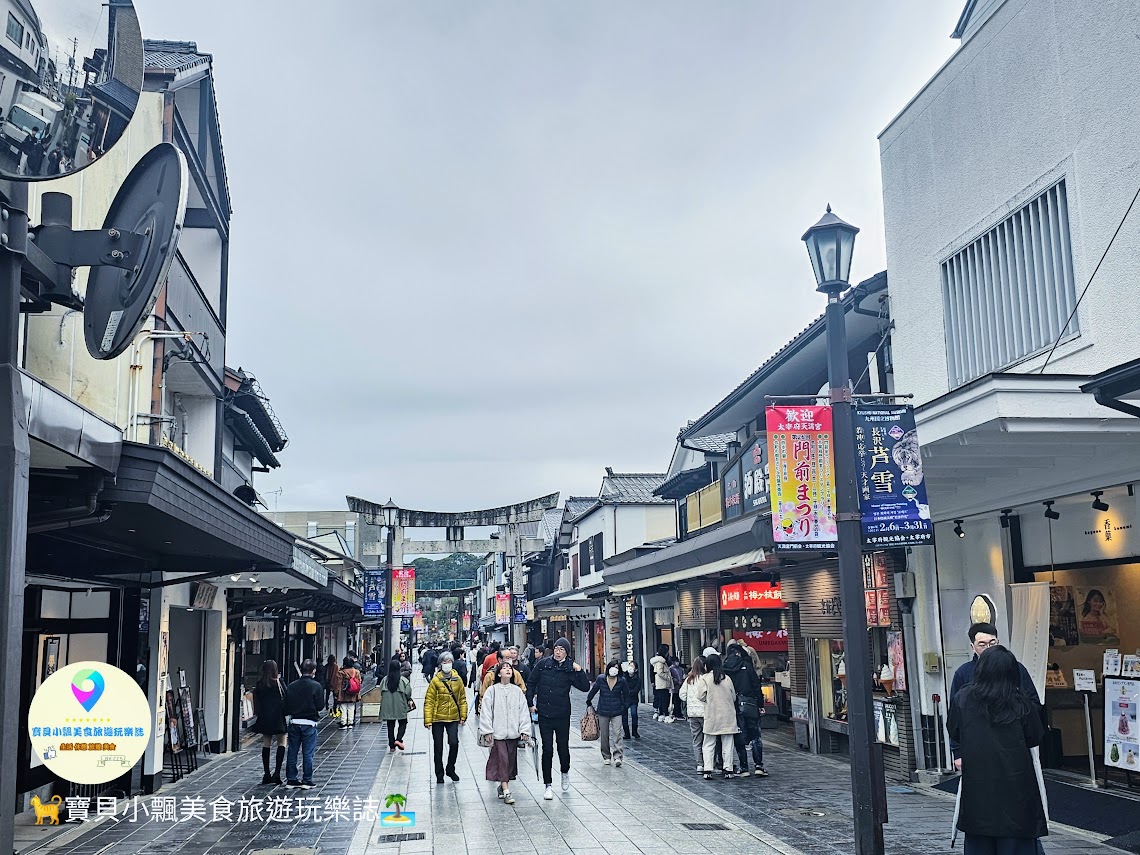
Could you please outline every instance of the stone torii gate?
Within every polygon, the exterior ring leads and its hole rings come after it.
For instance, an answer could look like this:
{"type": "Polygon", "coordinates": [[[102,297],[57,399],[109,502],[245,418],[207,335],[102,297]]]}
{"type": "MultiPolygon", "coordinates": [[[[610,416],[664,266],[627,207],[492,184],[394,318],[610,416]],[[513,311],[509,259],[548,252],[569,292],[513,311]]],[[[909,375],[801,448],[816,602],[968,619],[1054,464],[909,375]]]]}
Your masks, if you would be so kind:
{"type": "MultiPolygon", "coordinates": [[[[510,594],[525,594],[521,568],[521,558],[525,553],[542,551],[545,547],[544,539],[520,537],[518,529],[520,523],[540,521],[546,511],[558,507],[558,492],[529,501],[490,509],[460,512],[439,512],[402,509],[389,502],[383,505],[352,496],[346,497],[350,511],[360,514],[366,524],[387,527],[386,584],[383,646],[386,656],[394,649],[398,638],[393,631],[392,598],[393,588],[392,567],[403,566],[406,545],[411,544],[415,554],[488,553],[504,554],[506,570],[510,575],[510,594]],[[434,528],[446,530],[446,540],[423,541],[405,540],[404,531],[408,528],[434,528]],[[465,540],[464,529],[468,527],[486,527],[497,526],[505,530],[505,537],[482,540],[465,540]]],[[[524,625],[512,624],[512,638],[515,644],[523,644],[525,631],[524,625]]],[[[365,548],[365,554],[378,554],[379,544],[372,549],[365,548]]]]}

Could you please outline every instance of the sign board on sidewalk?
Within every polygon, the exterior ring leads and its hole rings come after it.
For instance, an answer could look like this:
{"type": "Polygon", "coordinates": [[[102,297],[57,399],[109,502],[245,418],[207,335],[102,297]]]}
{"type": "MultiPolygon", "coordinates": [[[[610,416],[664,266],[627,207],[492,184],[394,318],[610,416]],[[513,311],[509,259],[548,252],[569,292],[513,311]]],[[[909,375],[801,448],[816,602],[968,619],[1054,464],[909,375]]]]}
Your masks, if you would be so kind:
{"type": "Polygon", "coordinates": [[[1073,669],[1074,685],[1074,689],[1077,691],[1097,692],[1095,671],[1092,669],[1073,669]]]}

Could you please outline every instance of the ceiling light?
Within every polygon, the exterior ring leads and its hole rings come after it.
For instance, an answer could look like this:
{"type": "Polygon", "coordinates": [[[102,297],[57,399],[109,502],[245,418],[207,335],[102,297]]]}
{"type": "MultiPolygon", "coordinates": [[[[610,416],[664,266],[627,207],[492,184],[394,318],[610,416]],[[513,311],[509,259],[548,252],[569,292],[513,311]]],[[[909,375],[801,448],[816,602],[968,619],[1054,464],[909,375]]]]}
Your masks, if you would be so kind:
{"type": "Polygon", "coordinates": [[[280,590],[282,594],[287,594],[290,588],[286,587],[282,587],[280,590]]]}
{"type": "Polygon", "coordinates": [[[255,592],[261,592],[262,589],[260,585],[255,584],[252,589],[255,592]]]}
{"type": "Polygon", "coordinates": [[[1049,500],[1042,503],[1046,508],[1044,515],[1047,519],[1054,520],[1058,520],[1061,516],[1058,511],[1053,510],[1054,500],[1049,500]]]}
{"type": "Polygon", "coordinates": [[[250,575],[249,580],[252,584],[257,585],[258,581],[258,577],[255,575],[250,575]]]}
{"type": "Polygon", "coordinates": [[[959,519],[954,520],[955,524],[953,531],[959,538],[965,538],[965,533],[962,527],[963,520],[959,519]]]}
{"type": "Polygon", "coordinates": [[[235,583],[239,581],[240,579],[240,573],[236,574],[234,574],[230,576],[230,580],[235,583]]]}
{"type": "Polygon", "coordinates": [[[1001,513],[1000,522],[1001,528],[1006,529],[1010,528],[1010,516],[1012,513],[1012,509],[1002,509],[1001,513]]]}
{"type": "Polygon", "coordinates": [[[1104,491],[1097,490],[1099,491],[1092,491],[1091,496],[1092,494],[1094,500],[1091,505],[1094,510],[1103,512],[1109,510],[1109,504],[1100,499],[1104,491]]]}
{"type": "Polygon", "coordinates": [[[265,589],[267,593],[274,593],[275,589],[274,587],[270,586],[265,589]]]}

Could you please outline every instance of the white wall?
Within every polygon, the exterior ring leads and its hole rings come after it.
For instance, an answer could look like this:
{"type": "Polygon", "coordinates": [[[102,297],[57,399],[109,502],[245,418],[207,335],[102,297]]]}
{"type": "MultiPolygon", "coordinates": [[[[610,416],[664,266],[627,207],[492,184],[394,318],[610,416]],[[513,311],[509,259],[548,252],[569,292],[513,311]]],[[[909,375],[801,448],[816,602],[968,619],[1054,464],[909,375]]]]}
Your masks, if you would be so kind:
{"type": "MultiPolygon", "coordinates": [[[[890,272],[896,388],[915,394],[918,405],[949,391],[939,262],[1055,179],[1064,177],[1067,183],[1076,290],[1079,295],[1140,184],[1140,111],[1131,108],[1140,90],[1140,63],[1135,62],[1140,5],[1133,0],[1075,3],[1070,0],[1012,0],[1001,5],[880,136],[888,268],[890,272]]],[[[1079,309],[1080,337],[1060,347],[1047,370],[1058,373],[1092,374],[1135,356],[1118,345],[1140,338],[1140,313],[1119,310],[1140,298],[1140,279],[1135,274],[1135,258],[1140,251],[1140,229],[1124,228],[1079,309]]],[[[1016,372],[1040,369],[1043,356],[1017,365],[1016,372]]]]}

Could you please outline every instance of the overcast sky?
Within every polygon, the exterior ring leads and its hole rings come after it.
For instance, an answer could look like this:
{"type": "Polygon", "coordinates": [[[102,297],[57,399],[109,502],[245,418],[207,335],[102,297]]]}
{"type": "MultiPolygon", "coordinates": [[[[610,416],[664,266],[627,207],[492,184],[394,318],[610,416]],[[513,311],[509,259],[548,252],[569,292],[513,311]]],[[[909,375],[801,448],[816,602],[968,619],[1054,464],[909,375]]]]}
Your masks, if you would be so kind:
{"type": "Polygon", "coordinates": [[[191,40],[214,56],[224,147],[233,204],[227,363],[256,373],[290,437],[280,470],[256,480],[271,509],[340,509],[347,493],[421,509],[456,510],[511,503],[552,492],[595,494],[607,465],[619,471],[665,471],[680,427],[702,415],[823,309],[800,237],[831,202],[837,214],[860,227],[852,279],[866,278],[885,267],[877,135],[956,48],[949,35],[965,0],[803,0],[638,0],[436,0],[305,3],[282,0],[136,0],[144,35],[191,40]]]}

